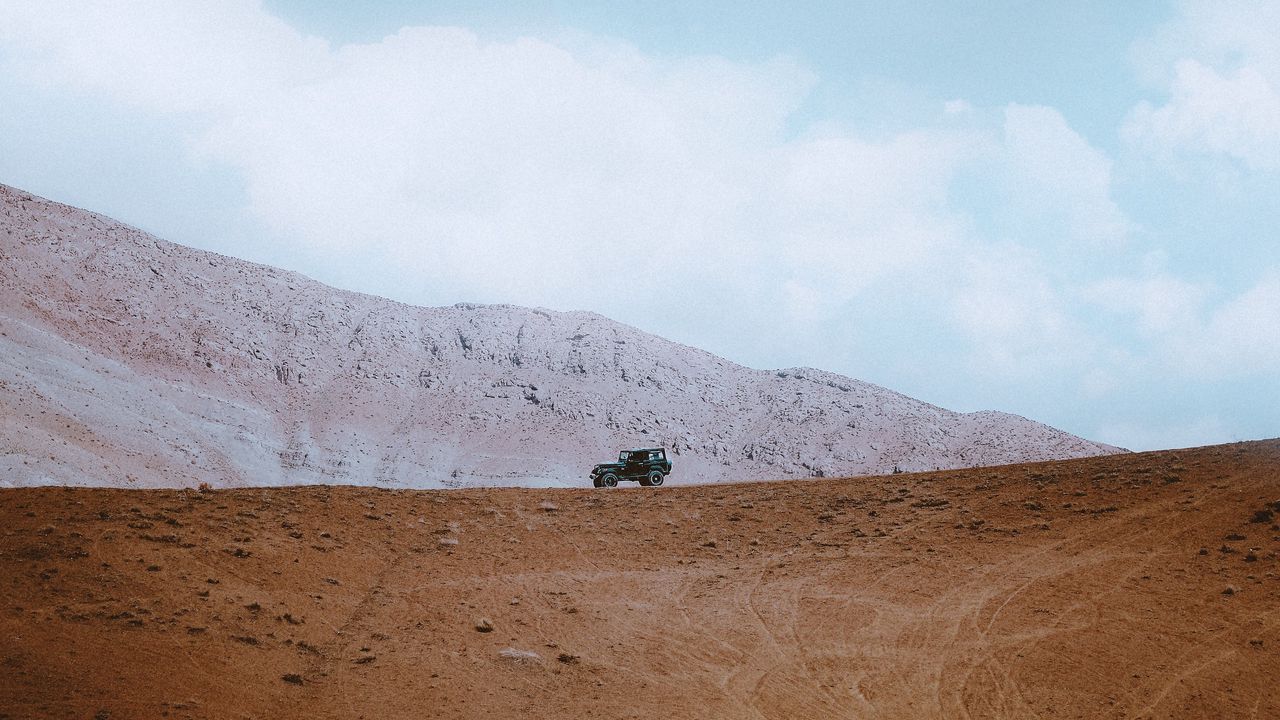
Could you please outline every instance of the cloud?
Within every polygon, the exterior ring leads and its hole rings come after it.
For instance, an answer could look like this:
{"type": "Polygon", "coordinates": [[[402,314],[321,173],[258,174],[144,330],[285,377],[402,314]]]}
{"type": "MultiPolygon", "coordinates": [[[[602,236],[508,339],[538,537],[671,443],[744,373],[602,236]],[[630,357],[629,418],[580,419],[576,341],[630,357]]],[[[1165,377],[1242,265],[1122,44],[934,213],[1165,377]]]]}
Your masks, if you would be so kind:
{"type": "Polygon", "coordinates": [[[1181,6],[1179,16],[1134,50],[1146,73],[1168,96],[1162,104],[1144,100],[1132,109],[1121,132],[1124,138],[1137,147],[1165,161],[1182,156],[1230,157],[1255,172],[1280,170],[1280,44],[1275,41],[1276,28],[1280,26],[1280,5],[1269,2],[1187,2],[1181,6]]]}
{"type": "Polygon", "coordinates": [[[1112,278],[1092,284],[1081,292],[1081,299],[1113,314],[1130,320],[1142,336],[1147,358],[1134,370],[1164,374],[1170,372],[1204,381],[1218,379],[1280,374],[1280,268],[1265,273],[1249,288],[1233,296],[1224,297],[1210,285],[1190,283],[1161,271],[1138,278],[1112,278]]]}
{"type": "Polygon", "coordinates": [[[957,236],[955,216],[945,205],[954,169],[972,155],[966,132],[923,130],[871,141],[843,132],[792,138],[786,124],[816,81],[810,72],[787,57],[741,64],[715,57],[654,58],[621,41],[576,35],[494,41],[462,28],[412,26],[374,43],[336,47],[302,35],[252,2],[135,2],[124,13],[116,3],[16,3],[3,6],[11,68],[35,80],[96,95],[184,122],[193,159],[234,167],[243,175],[250,212],[315,266],[335,268],[326,279],[375,291],[395,282],[403,299],[427,301],[448,297],[598,309],[611,313],[661,302],[667,312],[699,294],[775,297],[806,287],[822,289],[828,311],[875,282],[922,261],[957,236]],[[668,291],[638,294],[622,279],[656,257],[668,291]]]}
{"type": "Polygon", "coordinates": [[[780,249],[778,267],[820,285],[833,305],[839,305],[883,278],[913,274],[954,251],[962,236],[955,213],[948,205],[948,191],[958,167],[973,157],[974,135],[942,131],[919,131],[899,135],[877,143],[846,136],[813,138],[791,142],[778,149],[779,171],[765,199],[771,208],[771,233],[780,249]]]}
{"type": "Polygon", "coordinates": [[[1166,274],[1161,273],[1141,278],[1109,278],[1085,288],[1081,294],[1084,299],[1114,313],[1131,315],[1137,330],[1149,340],[1187,331],[1197,324],[1210,294],[1207,289],[1166,274]]]}
{"type": "Polygon", "coordinates": [[[1231,157],[1256,170],[1280,170],[1280,93],[1275,85],[1254,68],[1244,67],[1226,75],[1190,59],[1177,62],[1169,103],[1157,108],[1145,100],[1133,110],[1122,131],[1126,139],[1154,154],[1167,156],[1181,152],[1194,152],[1231,157]]]}
{"type": "Polygon", "coordinates": [[[50,0],[38,3],[7,0],[0,2],[0,40],[11,46],[20,71],[47,84],[68,84],[150,110],[169,112],[234,112],[287,86],[308,81],[327,70],[327,42],[302,36],[285,23],[263,12],[259,3],[248,0],[226,0],[216,3],[146,0],[124,4],[107,0],[50,0]]]}
{"type": "Polygon", "coordinates": [[[784,58],[755,66],[737,66],[712,58],[659,63],[621,44],[576,52],[538,39],[490,43],[463,29],[413,27],[374,45],[343,47],[333,55],[333,73],[305,86],[283,89],[251,111],[217,124],[199,145],[204,153],[244,170],[256,212],[283,233],[318,247],[387,255],[430,278],[461,277],[483,296],[514,294],[519,301],[564,302],[544,289],[569,286],[583,278],[625,272],[637,256],[650,255],[695,260],[703,272],[724,267],[740,209],[759,192],[748,169],[757,164],[810,82],[806,73],[784,58]]]}
{"type": "Polygon", "coordinates": [[[1050,107],[1010,104],[1004,111],[1004,153],[1008,167],[1010,196],[1023,222],[1046,222],[1056,228],[1075,249],[1090,251],[1122,243],[1129,231],[1129,223],[1111,197],[1112,172],[1110,159],[1071,128],[1059,112],[1050,107]]]}
{"type": "Polygon", "coordinates": [[[1022,379],[1077,372],[1091,364],[1085,360],[1095,352],[1096,342],[1071,314],[1069,290],[1053,279],[1052,274],[1035,253],[1023,247],[993,245],[974,252],[965,260],[963,280],[951,304],[950,312],[954,321],[966,334],[972,345],[973,372],[978,376],[1022,379]]]}
{"type": "Polygon", "coordinates": [[[1204,370],[1230,368],[1240,373],[1280,374],[1280,271],[1273,271],[1248,290],[1225,303],[1212,314],[1205,331],[1200,362],[1204,370]]]}

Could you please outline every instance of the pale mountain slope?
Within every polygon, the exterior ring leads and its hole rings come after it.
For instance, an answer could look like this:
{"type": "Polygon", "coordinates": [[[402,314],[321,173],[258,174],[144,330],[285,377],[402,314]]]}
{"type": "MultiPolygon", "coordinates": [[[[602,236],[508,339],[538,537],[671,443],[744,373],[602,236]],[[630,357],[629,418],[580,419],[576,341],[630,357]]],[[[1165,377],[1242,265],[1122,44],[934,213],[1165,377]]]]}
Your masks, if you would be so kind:
{"type": "Polygon", "coordinates": [[[424,487],[581,484],[586,468],[628,446],[664,445],[674,454],[676,482],[878,473],[1077,457],[1115,452],[1117,448],[1090,442],[1024,418],[1000,413],[955,413],[870,384],[811,369],[760,372],[589,313],[564,313],[508,306],[412,307],[377,297],[335,289],[293,273],[169,243],[101,216],[0,187],[0,484],[179,485],[270,485],[331,482],[424,487]]]}

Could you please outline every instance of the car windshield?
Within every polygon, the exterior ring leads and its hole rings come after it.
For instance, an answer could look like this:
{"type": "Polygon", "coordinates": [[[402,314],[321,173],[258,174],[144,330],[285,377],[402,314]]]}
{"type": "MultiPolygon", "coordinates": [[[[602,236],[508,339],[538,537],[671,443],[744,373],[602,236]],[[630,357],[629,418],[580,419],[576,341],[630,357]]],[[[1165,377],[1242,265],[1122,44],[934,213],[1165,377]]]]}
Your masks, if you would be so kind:
{"type": "Polygon", "coordinates": [[[626,451],[622,451],[619,456],[619,463],[626,463],[630,457],[630,453],[626,451]]]}

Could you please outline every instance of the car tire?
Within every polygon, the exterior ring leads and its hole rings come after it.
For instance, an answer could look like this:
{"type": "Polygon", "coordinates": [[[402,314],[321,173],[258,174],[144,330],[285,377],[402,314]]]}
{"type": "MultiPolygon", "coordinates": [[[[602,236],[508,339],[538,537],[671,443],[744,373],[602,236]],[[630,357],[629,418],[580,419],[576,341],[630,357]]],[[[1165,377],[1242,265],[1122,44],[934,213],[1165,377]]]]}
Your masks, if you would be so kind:
{"type": "Polygon", "coordinates": [[[616,487],[618,483],[618,479],[616,475],[609,473],[601,477],[600,481],[603,487],[612,488],[616,487]]]}
{"type": "Polygon", "coordinates": [[[600,478],[596,477],[598,478],[593,478],[592,483],[593,481],[593,486],[596,488],[601,488],[602,486],[600,478]]]}
{"type": "Polygon", "coordinates": [[[654,470],[648,474],[647,480],[644,484],[651,487],[661,486],[665,480],[662,471],[654,470]]]}

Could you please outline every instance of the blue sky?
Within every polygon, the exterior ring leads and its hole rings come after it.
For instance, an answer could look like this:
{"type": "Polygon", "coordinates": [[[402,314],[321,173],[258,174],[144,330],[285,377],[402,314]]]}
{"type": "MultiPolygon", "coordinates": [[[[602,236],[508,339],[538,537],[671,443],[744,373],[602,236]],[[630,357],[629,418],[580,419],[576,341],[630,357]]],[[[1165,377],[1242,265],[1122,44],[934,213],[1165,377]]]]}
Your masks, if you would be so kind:
{"type": "Polygon", "coordinates": [[[817,366],[865,379],[953,409],[1013,411],[1103,441],[1143,450],[1280,435],[1280,40],[1280,4],[1219,2],[1040,3],[1036,2],[544,3],[409,2],[0,2],[0,181],[108,214],[175,241],[298,270],[332,284],[426,305],[473,301],[591,310],[755,367],[817,366]],[[627,281],[638,258],[660,258],[662,272],[646,284],[627,281]]]}

